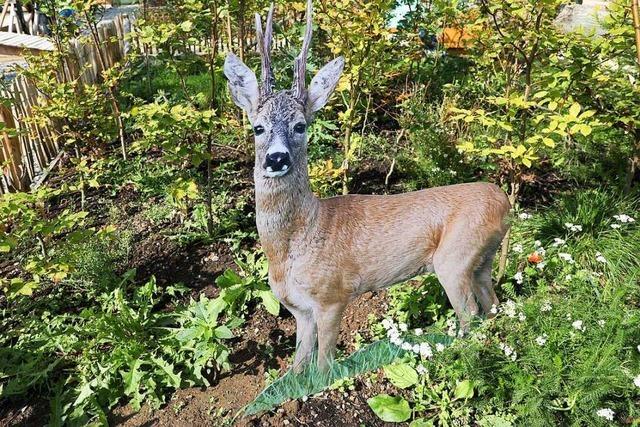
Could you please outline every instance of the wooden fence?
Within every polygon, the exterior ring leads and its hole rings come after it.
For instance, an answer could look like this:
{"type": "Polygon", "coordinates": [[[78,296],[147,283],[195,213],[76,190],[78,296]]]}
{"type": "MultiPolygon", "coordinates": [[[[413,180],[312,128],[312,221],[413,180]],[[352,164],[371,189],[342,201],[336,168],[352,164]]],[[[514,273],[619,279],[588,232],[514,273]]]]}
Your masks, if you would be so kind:
{"type": "MultiPolygon", "coordinates": [[[[19,75],[10,80],[6,80],[0,92],[0,97],[8,102],[0,106],[0,121],[9,132],[4,132],[0,141],[0,166],[3,172],[0,178],[0,194],[11,191],[25,191],[41,182],[63,153],[57,137],[60,129],[59,124],[52,122],[36,125],[28,119],[32,115],[33,109],[45,102],[35,85],[24,77],[19,75]]],[[[122,60],[130,47],[125,35],[131,30],[133,18],[126,15],[119,15],[113,20],[105,22],[98,27],[98,33],[107,68],[122,60]]],[[[60,71],[66,74],[66,78],[79,79],[84,84],[94,84],[99,80],[101,71],[97,51],[93,43],[82,42],[80,38],[71,42],[71,59],[66,70],[60,71]]]]}
{"type": "MultiPolygon", "coordinates": [[[[39,185],[56,164],[62,153],[62,147],[57,138],[61,127],[52,121],[46,124],[35,125],[28,119],[32,114],[33,109],[45,101],[34,85],[24,77],[18,75],[0,88],[0,97],[9,101],[6,106],[0,105],[0,121],[8,129],[16,131],[4,132],[0,139],[0,167],[2,171],[0,178],[0,194],[12,191],[26,191],[39,185]]],[[[127,37],[135,23],[135,17],[123,14],[113,20],[100,24],[98,33],[107,68],[122,60],[131,48],[153,56],[160,52],[157,47],[144,46],[135,38],[127,37]]],[[[75,39],[71,43],[72,58],[61,72],[65,79],[80,79],[83,84],[92,85],[100,79],[101,69],[97,51],[93,43],[75,39]]],[[[241,42],[236,36],[231,40],[219,38],[218,52],[227,52],[230,44],[236,48],[242,45],[246,53],[255,50],[255,34],[248,32],[241,42]]],[[[291,42],[276,32],[273,42],[273,49],[287,49],[291,42]]],[[[207,48],[207,41],[200,41],[188,48],[195,54],[204,54],[207,48]]],[[[281,28],[290,27],[295,22],[290,16],[283,20],[281,28]]]]}

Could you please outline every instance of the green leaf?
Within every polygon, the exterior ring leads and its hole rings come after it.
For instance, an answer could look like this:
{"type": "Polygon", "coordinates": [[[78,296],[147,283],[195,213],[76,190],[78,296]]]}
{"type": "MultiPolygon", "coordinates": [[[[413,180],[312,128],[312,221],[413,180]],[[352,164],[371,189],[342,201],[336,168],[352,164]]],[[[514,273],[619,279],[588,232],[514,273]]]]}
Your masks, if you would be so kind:
{"type": "Polygon", "coordinates": [[[426,418],[418,418],[414,420],[409,424],[409,427],[433,427],[434,425],[433,421],[425,419],[426,418]]]}
{"type": "Polygon", "coordinates": [[[85,382],[80,388],[80,392],[73,405],[74,407],[78,407],[79,406],[88,398],[93,394],[92,383],[90,382],[85,382]]]}
{"type": "Polygon", "coordinates": [[[130,370],[125,372],[121,371],[121,374],[123,378],[125,388],[124,389],[124,393],[127,395],[131,395],[137,393],[140,387],[140,382],[142,378],[143,374],[139,369],[141,365],[141,361],[137,358],[130,366],[130,370]]]}
{"type": "Polygon", "coordinates": [[[401,364],[396,364],[384,366],[383,370],[386,376],[394,386],[401,388],[407,388],[417,384],[419,381],[419,376],[415,369],[406,363],[399,363],[401,364]]]}
{"type": "Polygon", "coordinates": [[[569,109],[569,112],[570,116],[575,117],[573,118],[577,117],[581,110],[581,108],[580,104],[576,103],[573,103],[569,109]]]}
{"type": "Polygon", "coordinates": [[[474,393],[473,383],[469,380],[464,380],[457,383],[454,393],[454,397],[457,399],[467,399],[473,397],[474,393]]]}
{"type": "Polygon", "coordinates": [[[262,291],[257,291],[257,293],[262,300],[264,306],[269,313],[275,316],[279,316],[280,307],[280,303],[271,290],[264,290],[262,291]]]}
{"type": "Polygon", "coordinates": [[[407,401],[403,398],[399,396],[393,397],[386,394],[381,394],[366,400],[369,406],[380,419],[386,422],[403,422],[408,420],[411,415],[411,410],[407,401]]]}
{"type": "Polygon", "coordinates": [[[227,326],[223,325],[218,327],[215,330],[215,335],[217,338],[224,339],[228,339],[233,338],[233,335],[231,331],[227,326]]]}
{"type": "Polygon", "coordinates": [[[179,375],[174,372],[174,365],[167,362],[161,358],[153,357],[152,359],[158,368],[158,372],[161,374],[166,385],[171,387],[178,388],[180,387],[181,380],[179,375]]]}
{"type": "Polygon", "coordinates": [[[215,282],[219,287],[223,288],[227,288],[232,286],[238,284],[242,283],[242,279],[236,272],[231,269],[227,269],[221,276],[217,277],[215,282]]]}

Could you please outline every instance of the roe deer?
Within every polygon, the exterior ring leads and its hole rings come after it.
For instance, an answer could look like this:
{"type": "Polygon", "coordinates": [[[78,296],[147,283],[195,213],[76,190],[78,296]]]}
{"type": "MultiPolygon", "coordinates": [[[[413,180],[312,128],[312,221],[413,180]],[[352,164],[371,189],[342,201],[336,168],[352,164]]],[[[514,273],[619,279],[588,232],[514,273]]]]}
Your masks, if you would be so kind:
{"type": "Polygon", "coordinates": [[[326,369],[333,357],[343,312],[349,302],[362,293],[384,288],[427,272],[435,272],[463,328],[467,326],[471,317],[479,313],[479,306],[488,315],[493,304],[498,303],[492,284],[491,274],[492,260],[507,228],[505,218],[510,209],[507,197],[496,185],[485,183],[460,184],[395,195],[348,195],[319,200],[310,190],[307,162],[307,130],[315,112],[324,107],[338,82],[345,62],[341,56],[325,65],[305,89],[305,72],[312,31],[312,1],[308,0],[305,34],[301,51],[295,60],[293,87],[289,90],[275,91],[270,59],[273,7],[269,10],[263,35],[261,16],[256,14],[257,40],[262,63],[260,86],[255,75],[238,57],[229,53],[223,66],[233,101],[246,112],[255,134],[255,164],[254,171],[257,227],[261,243],[269,263],[269,284],[275,295],[295,317],[297,350],[292,368],[298,371],[308,362],[317,344],[319,368],[326,369]]]}

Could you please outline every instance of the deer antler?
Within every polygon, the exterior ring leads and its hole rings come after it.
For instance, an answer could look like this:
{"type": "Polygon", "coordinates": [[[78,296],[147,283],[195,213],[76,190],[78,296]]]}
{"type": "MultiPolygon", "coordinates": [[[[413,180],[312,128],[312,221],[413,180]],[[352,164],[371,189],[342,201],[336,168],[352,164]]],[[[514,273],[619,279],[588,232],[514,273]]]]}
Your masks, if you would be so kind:
{"type": "Polygon", "coordinates": [[[297,99],[303,100],[306,95],[305,88],[306,67],[307,57],[310,46],[312,34],[312,22],[313,4],[312,0],[307,0],[306,21],[306,29],[301,50],[294,63],[294,70],[292,90],[294,90],[294,94],[297,99]]]}
{"type": "Polygon", "coordinates": [[[262,21],[261,16],[257,13],[255,14],[255,18],[257,41],[257,45],[261,59],[261,97],[266,97],[271,94],[275,83],[275,79],[272,71],[270,54],[272,37],[272,25],[274,8],[274,4],[272,3],[268,13],[263,36],[262,21]]]}

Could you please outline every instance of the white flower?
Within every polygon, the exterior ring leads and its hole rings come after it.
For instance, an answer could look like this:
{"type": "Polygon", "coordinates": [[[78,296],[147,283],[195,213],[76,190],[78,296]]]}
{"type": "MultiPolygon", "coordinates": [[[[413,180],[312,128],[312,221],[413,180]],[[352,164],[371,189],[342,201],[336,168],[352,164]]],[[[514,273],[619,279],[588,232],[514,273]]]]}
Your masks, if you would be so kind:
{"type": "MultiPolygon", "coordinates": [[[[445,347],[443,344],[439,343],[438,342],[435,346],[436,351],[440,352],[444,351],[445,347]]],[[[638,378],[640,379],[640,375],[638,378]]],[[[640,388],[640,385],[639,386],[640,388]]]]}
{"type": "Polygon", "coordinates": [[[416,371],[421,375],[425,375],[427,372],[427,371],[426,367],[420,364],[416,367],[416,371]]]}
{"type": "Polygon", "coordinates": [[[392,320],[387,318],[384,318],[381,323],[384,328],[388,330],[389,329],[394,325],[392,320]]]}
{"type": "Polygon", "coordinates": [[[614,215],[614,218],[620,222],[625,223],[631,223],[635,222],[635,219],[625,214],[620,214],[618,215],[614,215]]]}
{"type": "Polygon", "coordinates": [[[511,300],[507,300],[504,304],[504,306],[503,310],[506,315],[511,318],[514,318],[516,315],[516,304],[515,302],[511,300]]]}
{"type": "Polygon", "coordinates": [[[499,313],[498,312],[498,309],[496,304],[493,304],[490,310],[490,313],[495,314],[499,313]]]}
{"type": "Polygon", "coordinates": [[[413,346],[409,343],[407,342],[403,342],[401,345],[402,350],[408,351],[412,351],[413,346]]]}
{"type": "Polygon", "coordinates": [[[639,388],[640,388],[640,373],[639,375],[635,377],[633,381],[635,386],[639,388]]]}
{"type": "Polygon", "coordinates": [[[523,276],[522,272],[518,271],[513,277],[516,281],[517,284],[522,284],[523,282],[523,276]]]}
{"type": "Polygon", "coordinates": [[[519,214],[519,218],[523,220],[526,220],[532,218],[532,215],[528,213],[524,212],[523,212],[519,214]]]}
{"type": "Polygon", "coordinates": [[[399,325],[399,329],[404,332],[406,332],[408,329],[408,327],[406,323],[400,323],[399,325]]]}
{"type": "Polygon", "coordinates": [[[568,281],[572,280],[572,276],[571,274],[567,274],[565,277],[565,280],[568,281]]]}
{"type": "Polygon", "coordinates": [[[479,341],[485,341],[487,338],[486,334],[482,332],[474,332],[473,334],[474,338],[478,340],[479,341]]]}
{"type": "Polygon", "coordinates": [[[417,336],[421,336],[423,334],[423,330],[421,328],[417,328],[414,330],[414,334],[417,336]]]}
{"type": "Polygon", "coordinates": [[[536,264],[536,268],[542,271],[543,271],[546,265],[546,263],[547,262],[543,261],[536,264]]]}
{"type": "Polygon", "coordinates": [[[596,252],[596,261],[600,262],[601,263],[607,263],[607,261],[605,257],[599,252],[596,252]]]}
{"type": "Polygon", "coordinates": [[[524,313],[520,312],[518,316],[518,318],[520,322],[524,322],[526,319],[526,315],[524,313]]]}
{"type": "Polygon", "coordinates": [[[638,344],[637,349],[640,354],[640,345],[639,346],[638,344]]]}
{"type": "Polygon", "coordinates": [[[541,312],[548,312],[552,310],[552,306],[550,302],[549,301],[545,301],[542,305],[540,309],[541,312]]]}
{"type": "Polygon", "coordinates": [[[546,344],[547,340],[548,337],[546,333],[540,336],[539,336],[535,339],[536,343],[540,346],[544,346],[546,344]]]}
{"type": "Polygon", "coordinates": [[[546,250],[542,247],[542,244],[540,240],[536,240],[534,243],[535,248],[539,255],[543,256],[546,254],[546,250]]]}
{"type": "Polygon", "coordinates": [[[390,340],[391,343],[397,346],[402,346],[403,342],[402,341],[399,337],[391,337],[390,340]]]}
{"type": "Polygon", "coordinates": [[[419,354],[420,352],[420,345],[418,344],[414,344],[412,348],[413,353],[419,354]]]}
{"type": "Polygon", "coordinates": [[[609,226],[613,229],[617,229],[621,228],[621,225],[619,224],[612,224],[609,226]]]}
{"type": "Polygon", "coordinates": [[[387,331],[387,336],[390,338],[398,338],[400,337],[400,333],[394,326],[387,331]]]}
{"type": "Polygon", "coordinates": [[[506,344],[502,343],[499,343],[499,348],[503,351],[506,356],[510,356],[513,352],[513,348],[512,348],[506,344]]]}
{"type": "Polygon", "coordinates": [[[457,335],[457,329],[456,322],[454,318],[449,318],[446,323],[448,328],[447,333],[449,336],[454,337],[457,335]]]}
{"type": "Polygon", "coordinates": [[[567,242],[563,239],[559,238],[554,238],[554,243],[551,245],[554,247],[556,247],[564,245],[567,242]]]}
{"type": "Polygon", "coordinates": [[[427,359],[432,357],[432,350],[429,344],[425,342],[419,344],[419,352],[422,357],[427,359]]]}
{"type": "Polygon", "coordinates": [[[571,223],[565,223],[565,227],[571,231],[574,232],[582,231],[582,226],[580,225],[575,224],[571,223]]]}
{"type": "Polygon", "coordinates": [[[512,248],[513,252],[518,253],[522,253],[523,251],[523,246],[520,244],[514,244],[512,248]]]}
{"type": "Polygon", "coordinates": [[[582,320],[575,320],[572,324],[573,328],[580,331],[584,332],[585,331],[585,327],[582,320]]]}
{"type": "Polygon", "coordinates": [[[572,257],[571,254],[567,253],[558,253],[558,255],[562,260],[566,261],[570,264],[574,264],[575,262],[572,257]]]}
{"type": "Polygon", "coordinates": [[[598,319],[597,323],[600,327],[604,327],[605,325],[605,320],[601,320],[603,319],[599,320],[598,319]]]}
{"type": "Polygon", "coordinates": [[[614,411],[609,408],[602,408],[604,409],[599,409],[596,414],[600,417],[607,419],[605,420],[613,421],[615,415],[614,411]]]}

